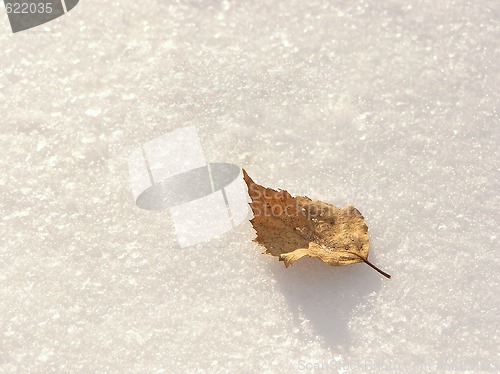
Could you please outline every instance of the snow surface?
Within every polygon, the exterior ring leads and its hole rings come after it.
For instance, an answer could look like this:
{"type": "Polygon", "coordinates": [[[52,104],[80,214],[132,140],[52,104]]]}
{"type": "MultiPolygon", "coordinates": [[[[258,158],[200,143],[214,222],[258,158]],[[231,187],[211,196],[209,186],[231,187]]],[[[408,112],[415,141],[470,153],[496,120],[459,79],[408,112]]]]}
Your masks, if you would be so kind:
{"type": "Polygon", "coordinates": [[[498,243],[500,172],[498,112],[500,9],[498,1],[248,1],[86,1],[61,18],[30,30],[12,34],[5,11],[0,13],[0,184],[2,217],[0,223],[0,372],[24,372],[277,373],[284,372],[499,372],[500,366],[498,243]],[[248,221],[221,237],[191,247],[179,248],[168,213],[142,210],[133,203],[126,158],[137,147],[172,130],[196,124],[207,160],[241,165],[259,183],[341,206],[352,204],[365,215],[371,239],[370,260],[393,276],[388,281],[364,264],[335,268],[307,258],[288,269],[253,243],[254,232],[248,221]]]}

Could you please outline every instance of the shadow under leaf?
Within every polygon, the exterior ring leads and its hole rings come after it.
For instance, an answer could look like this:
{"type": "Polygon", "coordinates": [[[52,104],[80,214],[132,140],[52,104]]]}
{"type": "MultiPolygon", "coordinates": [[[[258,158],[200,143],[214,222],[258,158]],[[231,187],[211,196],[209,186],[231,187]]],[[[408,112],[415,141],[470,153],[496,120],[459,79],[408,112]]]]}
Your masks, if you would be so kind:
{"type": "Polygon", "coordinates": [[[287,270],[281,262],[276,261],[270,269],[290,307],[294,315],[294,323],[300,329],[304,318],[309,321],[315,331],[324,341],[329,348],[334,351],[342,351],[350,348],[350,341],[348,325],[358,307],[370,294],[380,289],[383,278],[365,264],[361,263],[342,267],[329,266],[316,259],[310,258],[303,258],[287,270]]]}

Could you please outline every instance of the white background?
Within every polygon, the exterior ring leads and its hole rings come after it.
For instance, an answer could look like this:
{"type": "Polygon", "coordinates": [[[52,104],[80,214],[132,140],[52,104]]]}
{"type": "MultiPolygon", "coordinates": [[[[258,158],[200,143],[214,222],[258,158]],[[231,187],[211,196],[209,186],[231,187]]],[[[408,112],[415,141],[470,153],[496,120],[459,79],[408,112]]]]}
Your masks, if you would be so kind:
{"type": "Polygon", "coordinates": [[[498,112],[500,9],[497,1],[245,1],[86,1],[58,20],[12,35],[6,13],[0,10],[0,211],[0,372],[271,372],[338,372],[390,372],[462,370],[499,371],[498,288],[499,143],[498,112]],[[253,243],[254,232],[248,221],[221,238],[189,248],[179,248],[168,213],[143,210],[133,204],[126,160],[134,148],[175,128],[196,124],[207,161],[233,163],[244,167],[256,182],[341,206],[352,204],[366,216],[371,242],[370,260],[394,276],[388,281],[364,264],[336,268],[305,258],[288,269],[253,243]]]}

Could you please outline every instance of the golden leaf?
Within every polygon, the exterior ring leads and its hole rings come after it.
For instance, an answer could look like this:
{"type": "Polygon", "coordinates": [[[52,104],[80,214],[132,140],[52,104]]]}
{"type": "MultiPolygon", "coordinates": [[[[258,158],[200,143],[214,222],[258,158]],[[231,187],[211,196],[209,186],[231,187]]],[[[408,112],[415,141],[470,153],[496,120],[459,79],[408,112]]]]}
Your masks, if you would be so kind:
{"type": "Polygon", "coordinates": [[[253,212],[254,218],[250,221],[258,234],[254,241],[266,248],[265,253],[278,257],[288,267],[304,256],[316,257],[328,264],[335,266],[341,266],[364,262],[388,278],[391,276],[376,267],[368,261],[369,245],[368,229],[365,223],[364,218],[358,210],[350,205],[343,208],[338,208],[332,205],[318,201],[314,201],[304,196],[292,196],[285,190],[276,190],[256,184],[243,169],[244,179],[248,187],[248,192],[251,199],[250,205],[253,212]]]}

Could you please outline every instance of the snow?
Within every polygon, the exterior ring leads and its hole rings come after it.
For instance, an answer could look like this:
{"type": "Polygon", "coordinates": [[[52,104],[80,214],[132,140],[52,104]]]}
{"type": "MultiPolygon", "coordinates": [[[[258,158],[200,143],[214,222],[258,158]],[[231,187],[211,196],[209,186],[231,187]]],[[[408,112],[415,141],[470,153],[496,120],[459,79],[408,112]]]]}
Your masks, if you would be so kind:
{"type": "Polygon", "coordinates": [[[127,0],[119,2],[82,1],[66,15],[41,26],[12,35],[6,14],[0,17],[0,114],[1,218],[0,229],[0,372],[240,372],[244,373],[317,372],[499,372],[500,362],[498,239],[500,174],[498,109],[499,9],[497,1],[355,1],[234,1],[139,2],[127,0]],[[196,126],[206,160],[243,166],[256,182],[341,206],[352,204],[366,216],[371,242],[370,260],[393,276],[388,281],[364,264],[334,268],[312,259],[304,259],[288,269],[252,242],[254,232],[249,221],[210,241],[180,248],[169,211],[144,210],[134,204],[127,161],[131,153],[158,137],[187,126],[196,126]]]}

